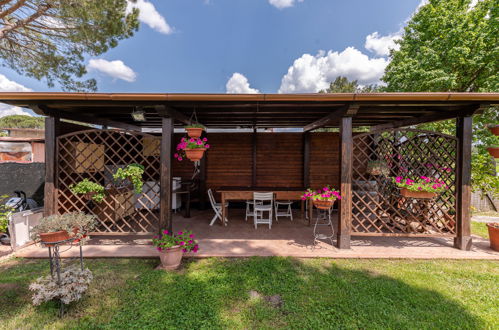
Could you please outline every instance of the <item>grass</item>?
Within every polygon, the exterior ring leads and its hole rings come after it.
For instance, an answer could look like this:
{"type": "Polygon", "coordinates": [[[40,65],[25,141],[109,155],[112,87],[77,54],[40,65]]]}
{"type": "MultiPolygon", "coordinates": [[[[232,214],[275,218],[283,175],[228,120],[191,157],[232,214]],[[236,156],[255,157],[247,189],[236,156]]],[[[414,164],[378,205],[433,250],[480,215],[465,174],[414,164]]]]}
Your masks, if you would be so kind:
{"type": "Polygon", "coordinates": [[[471,224],[471,233],[482,237],[486,239],[490,238],[489,237],[488,229],[486,223],[474,221],[472,221],[471,224]]]}
{"type": "Polygon", "coordinates": [[[154,269],[158,260],[120,259],[87,259],[86,264],[94,273],[95,278],[90,291],[83,300],[70,306],[65,317],[57,318],[57,303],[47,303],[37,307],[31,305],[28,284],[34,279],[48,272],[47,261],[21,260],[12,259],[0,263],[0,328],[14,329],[21,328],[81,328],[85,329],[162,328],[176,329],[201,328],[259,329],[286,328],[307,329],[330,328],[419,328],[447,329],[452,328],[485,329],[499,328],[499,299],[497,289],[499,281],[499,267],[496,261],[402,260],[353,260],[271,258],[225,259],[215,258],[184,261],[181,271],[169,273],[154,269]],[[255,290],[264,295],[280,295],[284,303],[280,308],[273,307],[262,298],[250,298],[249,290],[255,290]]]}

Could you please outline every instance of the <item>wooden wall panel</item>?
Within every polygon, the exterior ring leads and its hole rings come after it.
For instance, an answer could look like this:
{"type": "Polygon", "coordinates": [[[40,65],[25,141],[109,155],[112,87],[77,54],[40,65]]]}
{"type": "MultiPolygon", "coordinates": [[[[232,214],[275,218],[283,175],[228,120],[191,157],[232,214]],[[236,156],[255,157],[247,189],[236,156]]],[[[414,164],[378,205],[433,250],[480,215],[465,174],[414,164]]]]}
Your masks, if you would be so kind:
{"type": "Polygon", "coordinates": [[[216,189],[223,186],[251,186],[252,180],[252,133],[215,133],[207,135],[211,147],[207,152],[206,164],[207,188],[216,189]]]}
{"type": "Polygon", "coordinates": [[[311,133],[310,150],[310,186],[316,189],[328,184],[334,188],[339,189],[339,133],[320,132],[318,133],[311,133]]]}

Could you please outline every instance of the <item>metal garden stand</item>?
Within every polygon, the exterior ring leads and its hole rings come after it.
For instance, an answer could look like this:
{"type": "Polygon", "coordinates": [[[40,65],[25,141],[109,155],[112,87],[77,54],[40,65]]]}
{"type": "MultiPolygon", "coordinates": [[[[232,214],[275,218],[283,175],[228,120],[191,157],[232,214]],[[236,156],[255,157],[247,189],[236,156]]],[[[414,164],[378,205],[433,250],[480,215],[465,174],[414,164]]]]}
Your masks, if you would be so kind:
{"type": "Polygon", "coordinates": [[[334,233],[334,229],[331,216],[333,207],[332,205],[330,208],[326,210],[322,209],[318,209],[316,220],[314,227],[314,247],[318,240],[330,240],[333,247],[334,245],[333,241],[334,233]],[[331,229],[331,234],[319,233],[318,231],[318,227],[322,227],[324,226],[329,226],[331,229]]]}
{"type": "MultiPolygon", "coordinates": [[[[60,251],[61,246],[67,247],[66,251],[77,245],[79,246],[79,261],[82,272],[84,268],[83,259],[82,244],[80,244],[80,238],[72,237],[66,240],[54,242],[40,242],[48,248],[50,270],[52,278],[57,277],[57,284],[60,285],[61,281],[61,275],[62,265],[60,251]]],[[[62,317],[64,313],[64,304],[60,300],[59,316],[62,317]]]]}

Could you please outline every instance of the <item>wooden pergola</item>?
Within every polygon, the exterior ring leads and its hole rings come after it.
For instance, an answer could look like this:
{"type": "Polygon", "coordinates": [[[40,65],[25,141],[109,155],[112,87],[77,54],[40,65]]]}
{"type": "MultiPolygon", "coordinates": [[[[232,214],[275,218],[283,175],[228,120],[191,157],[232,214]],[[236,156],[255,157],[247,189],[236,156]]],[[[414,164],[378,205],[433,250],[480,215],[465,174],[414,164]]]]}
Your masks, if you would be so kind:
{"type": "MultiPolygon", "coordinates": [[[[455,247],[462,249],[471,249],[470,225],[472,116],[493,105],[499,104],[499,93],[382,93],[360,94],[208,94],[82,93],[28,93],[0,93],[0,102],[32,109],[38,114],[47,116],[45,129],[46,161],[45,210],[47,214],[57,213],[58,176],[61,172],[59,153],[67,151],[61,140],[77,130],[84,132],[84,128],[62,121],[69,120],[102,126],[103,130],[110,128],[118,128],[131,133],[137,139],[128,143],[132,146],[146,138],[142,136],[147,129],[155,129],[160,133],[159,162],[158,166],[160,187],[159,228],[172,228],[171,198],[172,194],[172,163],[174,128],[191,123],[194,112],[198,121],[210,129],[239,129],[248,128],[254,131],[261,128],[301,128],[303,136],[303,184],[308,187],[310,144],[310,132],[319,128],[339,128],[339,188],[343,197],[340,203],[337,243],[339,248],[350,248],[350,235],[403,235],[394,230],[384,233],[376,224],[384,217],[373,211],[387,201],[372,198],[363,191],[355,192],[353,186],[359,182],[370,182],[363,177],[362,162],[374,153],[388,161],[394,161],[392,149],[405,149],[405,157],[409,159],[419,152],[443,160],[442,166],[449,163],[453,173],[446,178],[456,187],[454,191],[441,199],[441,203],[455,206],[455,225],[432,228],[437,231],[448,233],[455,237],[455,247]],[[418,132],[403,128],[419,124],[457,118],[457,129],[455,137],[429,132],[418,132]],[[145,117],[145,121],[135,121],[130,114],[135,112],[142,112],[145,117]],[[370,132],[357,135],[353,132],[356,127],[368,127],[370,132]],[[390,151],[385,148],[390,143],[390,151]],[[425,143],[430,147],[422,148],[425,143]],[[435,154],[435,145],[439,151],[435,154]]],[[[113,143],[118,144],[124,141],[122,136],[114,139],[113,143]]],[[[392,209],[395,216],[402,217],[397,209],[392,209]]],[[[94,132],[87,132],[87,137],[94,132]]]]}

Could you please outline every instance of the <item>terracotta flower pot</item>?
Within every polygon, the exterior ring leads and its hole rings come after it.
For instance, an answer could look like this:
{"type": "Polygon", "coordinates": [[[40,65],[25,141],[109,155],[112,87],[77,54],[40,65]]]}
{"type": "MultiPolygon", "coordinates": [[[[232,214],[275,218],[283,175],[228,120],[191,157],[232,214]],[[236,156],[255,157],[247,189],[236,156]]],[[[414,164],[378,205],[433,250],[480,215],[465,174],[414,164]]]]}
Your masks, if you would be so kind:
{"type": "Polygon", "coordinates": [[[186,149],[184,150],[187,158],[192,161],[199,161],[203,156],[206,149],[204,148],[196,148],[194,149],[186,149]]]}
{"type": "Polygon", "coordinates": [[[489,234],[490,245],[491,249],[496,250],[494,251],[499,251],[499,223],[487,223],[488,230],[489,234]]]}
{"type": "Polygon", "coordinates": [[[498,157],[499,159],[499,147],[488,147],[487,149],[489,153],[492,157],[497,159],[498,157]]]}
{"type": "Polygon", "coordinates": [[[52,243],[63,241],[64,241],[70,238],[70,236],[68,232],[64,230],[62,231],[53,232],[47,233],[41,233],[39,234],[41,242],[42,243],[47,246],[52,246],[55,244],[49,244],[52,243]]]}
{"type": "Polygon", "coordinates": [[[493,134],[497,136],[499,136],[499,125],[497,125],[489,127],[490,132],[493,134]]]}
{"type": "Polygon", "coordinates": [[[331,208],[333,206],[334,202],[335,201],[329,200],[313,200],[313,204],[316,208],[321,209],[327,210],[331,208]]]}
{"type": "Polygon", "coordinates": [[[181,262],[183,254],[183,250],[180,246],[176,246],[174,247],[173,247],[168,250],[166,250],[159,252],[159,254],[161,262],[161,267],[162,269],[171,270],[177,269],[181,262]]]}
{"type": "Polygon", "coordinates": [[[402,188],[400,192],[403,197],[407,197],[421,199],[429,199],[433,198],[437,196],[437,194],[433,192],[417,191],[412,191],[405,188],[402,188]]]}
{"type": "Polygon", "coordinates": [[[195,127],[197,128],[185,128],[189,137],[193,138],[197,138],[201,137],[202,131],[203,133],[203,128],[199,128],[195,127]]]}
{"type": "Polygon", "coordinates": [[[90,200],[92,199],[95,194],[96,196],[96,192],[87,192],[89,193],[85,193],[83,196],[84,199],[86,200],[90,200]]]}
{"type": "MultiPolygon", "coordinates": [[[[73,236],[76,236],[79,232],[79,228],[75,227],[74,227],[72,231],[73,232],[73,236]]],[[[83,234],[81,239],[76,239],[75,238],[74,243],[78,243],[83,239],[87,237],[87,234],[83,234]]]]}

